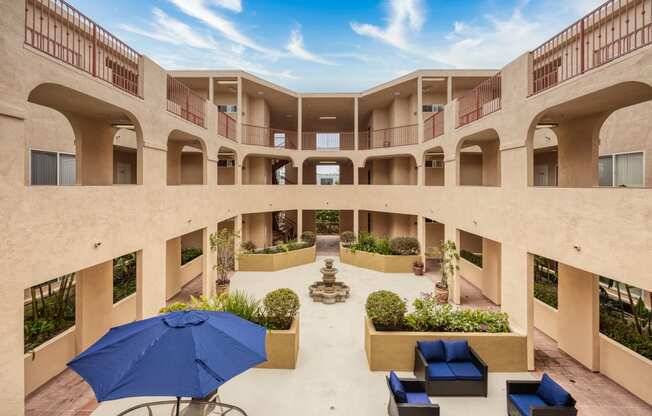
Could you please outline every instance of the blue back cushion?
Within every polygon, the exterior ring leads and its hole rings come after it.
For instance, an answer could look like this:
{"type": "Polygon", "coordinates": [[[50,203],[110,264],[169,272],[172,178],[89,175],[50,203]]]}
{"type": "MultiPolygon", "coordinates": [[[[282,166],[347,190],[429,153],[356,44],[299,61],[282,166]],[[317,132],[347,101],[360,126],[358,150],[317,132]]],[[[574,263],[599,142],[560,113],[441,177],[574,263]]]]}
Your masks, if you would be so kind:
{"type": "Polygon", "coordinates": [[[466,340],[461,340],[447,341],[443,341],[445,353],[445,357],[447,362],[466,362],[471,361],[471,353],[470,355],[468,344],[466,340]]]}
{"type": "Polygon", "coordinates": [[[445,361],[445,355],[443,343],[440,339],[435,341],[417,341],[417,345],[427,362],[436,362],[445,361]]]}
{"type": "Polygon", "coordinates": [[[393,370],[391,371],[389,377],[389,381],[392,392],[394,395],[396,402],[401,403],[407,403],[407,398],[406,393],[404,387],[402,383],[393,370]]]}
{"type": "Polygon", "coordinates": [[[550,406],[569,406],[571,401],[571,396],[558,384],[545,373],[544,373],[540,384],[536,392],[536,394],[550,406]]]}

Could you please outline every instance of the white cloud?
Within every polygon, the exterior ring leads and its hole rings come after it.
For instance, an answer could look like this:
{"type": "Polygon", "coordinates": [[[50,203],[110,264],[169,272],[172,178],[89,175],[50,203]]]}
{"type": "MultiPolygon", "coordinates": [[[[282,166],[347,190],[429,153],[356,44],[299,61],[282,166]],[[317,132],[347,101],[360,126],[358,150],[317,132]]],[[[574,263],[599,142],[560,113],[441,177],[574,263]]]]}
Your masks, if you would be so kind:
{"type": "Polygon", "coordinates": [[[371,37],[403,50],[409,50],[409,31],[411,30],[416,32],[420,31],[425,21],[424,12],[421,0],[389,0],[389,14],[387,26],[383,28],[375,25],[355,22],[350,23],[352,30],[362,36],[366,36],[371,37]]]}
{"type": "Polygon", "coordinates": [[[242,5],[241,0],[212,0],[211,3],[219,7],[221,7],[238,13],[242,12],[242,5]]]}
{"type": "Polygon", "coordinates": [[[289,42],[286,47],[287,51],[293,56],[303,60],[315,63],[327,65],[334,65],[334,63],[319,56],[305,49],[301,32],[299,28],[296,28],[292,30],[289,42]]]}
{"type": "Polygon", "coordinates": [[[181,11],[185,14],[201,21],[219,32],[230,41],[259,52],[271,55],[277,55],[279,52],[263,47],[242,33],[235,27],[234,23],[219,15],[210,8],[210,5],[218,3],[223,7],[227,4],[236,3],[235,1],[229,0],[194,0],[168,0],[173,4],[181,11]]]}

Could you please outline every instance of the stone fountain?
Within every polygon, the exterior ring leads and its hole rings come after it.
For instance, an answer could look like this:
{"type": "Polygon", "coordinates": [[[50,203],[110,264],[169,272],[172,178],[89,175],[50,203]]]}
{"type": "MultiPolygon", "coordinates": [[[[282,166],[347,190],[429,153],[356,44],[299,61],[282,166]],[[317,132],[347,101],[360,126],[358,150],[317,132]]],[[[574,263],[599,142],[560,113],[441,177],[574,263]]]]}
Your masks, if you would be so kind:
{"type": "Polygon", "coordinates": [[[321,268],[322,279],[309,286],[309,296],[316,302],[321,302],[325,304],[333,304],[339,302],[345,302],[348,297],[349,297],[350,289],[347,285],[341,282],[337,282],[335,276],[338,271],[333,265],[334,260],[328,257],[325,261],[325,267],[321,268]]]}

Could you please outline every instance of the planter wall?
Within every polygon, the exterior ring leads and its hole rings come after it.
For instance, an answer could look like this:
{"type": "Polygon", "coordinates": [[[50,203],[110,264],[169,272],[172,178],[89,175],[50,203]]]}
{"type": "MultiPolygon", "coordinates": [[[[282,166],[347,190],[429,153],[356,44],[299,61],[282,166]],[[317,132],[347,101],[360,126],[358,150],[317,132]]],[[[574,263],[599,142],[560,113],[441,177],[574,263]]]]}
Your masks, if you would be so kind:
{"type": "Polygon", "coordinates": [[[604,335],[600,334],[599,338],[600,348],[600,372],[625,388],[649,404],[652,405],[652,367],[652,361],[633,351],[604,335]]]}
{"type": "Polygon", "coordinates": [[[316,246],[306,248],[283,253],[271,254],[241,254],[238,258],[238,271],[276,271],[314,262],[316,258],[316,246]]]}
{"type": "Polygon", "coordinates": [[[533,299],[534,321],[534,326],[548,336],[557,341],[557,329],[558,313],[556,309],[535,298],[533,299]]]}
{"type": "Polygon", "coordinates": [[[364,268],[386,273],[413,273],[413,263],[421,258],[419,255],[400,256],[398,255],[383,255],[365,252],[359,250],[354,252],[347,248],[340,246],[340,262],[358,267],[364,268]]]}
{"type": "Polygon", "coordinates": [[[300,330],[300,319],[298,313],[289,330],[272,330],[267,332],[266,341],[266,349],[268,361],[258,366],[258,368],[279,369],[295,369],[299,350],[300,330]]]}
{"type": "Polygon", "coordinates": [[[365,350],[370,371],[412,371],[414,367],[414,351],[417,341],[422,340],[451,339],[466,339],[488,365],[490,372],[516,372],[527,371],[527,336],[514,333],[501,333],[497,334],[489,333],[409,332],[384,332],[376,331],[371,321],[366,317],[365,322],[365,350]]]}
{"type": "Polygon", "coordinates": [[[31,393],[57,375],[63,371],[66,367],[66,363],[76,356],[75,328],[74,326],[34,349],[33,353],[26,353],[24,356],[24,387],[26,396],[31,393]]]}
{"type": "Polygon", "coordinates": [[[166,273],[166,299],[170,299],[178,294],[185,285],[202,274],[203,255],[200,255],[184,265],[179,266],[177,270],[172,269],[166,273]]]}
{"type": "Polygon", "coordinates": [[[459,263],[459,274],[466,280],[477,288],[482,290],[483,286],[483,269],[463,258],[460,258],[459,263]]]}

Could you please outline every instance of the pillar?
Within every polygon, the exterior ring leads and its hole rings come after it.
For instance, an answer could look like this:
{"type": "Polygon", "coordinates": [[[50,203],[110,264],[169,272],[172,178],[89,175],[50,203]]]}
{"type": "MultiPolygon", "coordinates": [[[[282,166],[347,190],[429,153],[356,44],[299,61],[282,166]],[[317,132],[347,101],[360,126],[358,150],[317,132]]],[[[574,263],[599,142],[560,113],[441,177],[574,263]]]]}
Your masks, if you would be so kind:
{"type": "Polygon", "coordinates": [[[357,237],[359,233],[359,218],[360,212],[358,209],[354,209],[356,210],[353,210],[353,232],[356,236],[357,237]]]}
{"type": "Polygon", "coordinates": [[[236,139],[239,144],[243,142],[242,138],[243,108],[243,100],[242,81],[242,77],[238,76],[237,79],[237,116],[236,123],[237,121],[236,128],[236,139]]]}
{"type": "Polygon", "coordinates": [[[498,139],[481,145],[482,155],[482,186],[500,186],[500,145],[498,139]]]}
{"type": "Polygon", "coordinates": [[[214,267],[216,264],[216,252],[211,251],[210,242],[210,236],[218,231],[217,228],[217,223],[212,223],[202,230],[202,294],[209,297],[213,296],[215,293],[215,280],[217,277],[214,267]]]}
{"type": "Polygon", "coordinates": [[[167,151],[167,185],[182,185],[181,176],[181,158],[182,150],[184,145],[182,143],[171,140],[168,140],[167,151]]]}
{"type": "Polygon", "coordinates": [[[300,240],[301,235],[303,232],[303,210],[301,209],[297,209],[297,222],[296,220],[297,228],[297,236],[300,240]]]}
{"type": "Polygon", "coordinates": [[[157,315],[160,308],[164,307],[166,303],[166,241],[149,243],[143,250],[140,250],[137,254],[137,319],[145,319],[157,315]]]}
{"type": "Polygon", "coordinates": [[[177,237],[166,241],[165,271],[166,283],[165,287],[166,299],[167,300],[178,294],[181,289],[180,275],[181,259],[181,238],[177,237]]]}
{"type": "Polygon", "coordinates": [[[298,97],[297,124],[297,146],[298,150],[302,150],[303,148],[303,136],[302,131],[303,133],[302,114],[302,97],[300,96],[298,97]]]}
{"type": "Polygon", "coordinates": [[[495,241],[483,237],[482,242],[483,263],[482,272],[482,293],[495,304],[500,305],[501,301],[501,244],[495,241]]]}
{"type": "Polygon", "coordinates": [[[90,119],[79,117],[69,117],[75,135],[76,157],[77,184],[90,186],[113,185],[113,141],[116,130],[103,120],[90,119]]]}
{"type": "Polygon", "coordinates": [[[304,183],[303,173],[304,161],[302,160],[298,162],[297,163],[297,185],[303,185],[304,183]]]}
{"type": "MultiPolygon", "coordinates": [[[[461,303],[461,293],[460,280],[458,276],[459,272],[454,272],[452,276],[449,276],[448,284],[449,286],[449,300],[458,305],[461,303]]],[[[460,248],[460,238],[459,231],[455,227],[451,225],[446,225],[444,231],[445,241],[454,241],[456,245],[458,252],[460,248]]]]}
{"type": "Polygon", "coordinates": [[[453,80],[451,76],[450,75],[447,79],[447,104],[449,104],[452,102],[453,98],[453,84],[452,82],[453,80]]]}
{"type": "Polygon", "coordinates": [[[599,290],[598,279],[596,275],[559,263],[558,288],[558,317],[557,340],[559,348],[567,353],[592,371],[599,371],[599,290]]]}
{"type": "Polygon", "coordinates": [[[426,243],[426,228],[425,217],[418,215],[417,218],[417,238],[419,243],[420,249],[420,258],[424,265],[424,272],[426,267],[426,261],[425,257],[426,243]]]}
{"type": "Polygon", "coordinates": [[[425,164],[423,158],[422,159],[418,165],[417,163],[417,186],[424,186],[425,182],[425,164]]]}
{"type": "MultiPolygon", "coordinates": [[[[359,120],[358,116],[359,110],[359,101],[358,96],[354,97],[354,150],[358,150],[359,148],[359,120]]],[[[357,184],[357,181],[354,183],[357,184]]]]}
{"type": "Polygon", "coordinates": [[[241,246],[243,239],[243,227],[242,223],[244,215],[240,214],[234,217],[234,226],[235,240],[234,244],[235,258],[235,270],[237,271],[239,268],[238,254],[241,250],[241,246]]]}
{"type": "Polygon", "coordinates": [[[602,115],[577,119],[561,124],[555,129],[558,139],[558,187],[596,187],[599,183],[598,175],[599,141],[599,131],[606,117],[602,115]]]}
{"type": "Polygon", "coordinates": [[[418,132],[417,130],[418,136],[418,143],[423,143],[424,139],[424,135],[423,104],[423,77],[420,75],[417,80],[417,116],[418,132]]]}
{"type": "Polygon", "coordinates": [[[106,333],[112,326],[113,294],[113,261],[109,260],[76,273],[75,278],[75,325],[76,331],[75,338],[77,351],[82,352],[106,333]]]}

